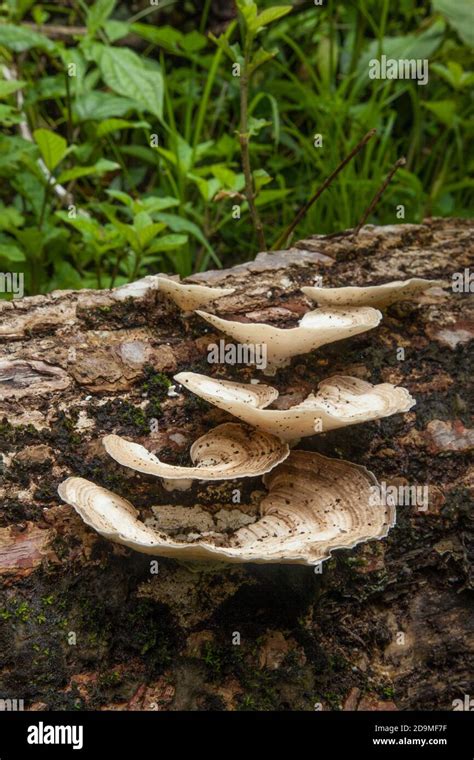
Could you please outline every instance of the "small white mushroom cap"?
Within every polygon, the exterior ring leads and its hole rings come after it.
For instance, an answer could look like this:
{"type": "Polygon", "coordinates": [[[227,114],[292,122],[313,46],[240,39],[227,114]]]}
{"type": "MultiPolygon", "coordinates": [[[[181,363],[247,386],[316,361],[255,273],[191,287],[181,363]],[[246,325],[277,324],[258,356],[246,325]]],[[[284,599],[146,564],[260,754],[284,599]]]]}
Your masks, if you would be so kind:
{"type": "Polygon", "coordinates": [[[219,560],[229,562],[283,563],[315,565],[328,558],[334,549],[351,548],[361,542],[386,536],[395,519],[394,505],[380,503],[380,489],[374,476],[364,468],[341,460],[330,459],[312,452],[293,451],[286,461],[263,478],[270,492],[261,502],[259,519],[255,523],[240,528],[230,535],[197,536],[195,540],[176,541],[162,531],[140,521],[138,512],[127,500],[82,478],[71,477],[61,483],[58,490],[62,499],[73,506],[87,524],[109,539],[147,554],[185,559],[219,560]]]}
{"type": "Polygon", "coordinates": [[[393,414],[407,411],[416,403],[407,390],[388,383],[374,385],[361,379],[347,376],[334,376],[319,383],[317,394],[311,394],[302,402],[286,410],[272,410],[250,403],[246,398],[246,394],[262,388],[273,391],[278,395],[277,391],[267,386],[257,386],[221,381],[191,372],[184,372],[174,376],[176,380],[201,398],[261,430],[288,441],[367,421],[379,419],[393,414]]]}
{"type": "Polygon", "coordinates": [[[412,278],[404,281],[399,280],[377,285],[361,287],[354,286],[329,288],[321,287],[301,287],[302,292],[312,300],[322,306],[329,308],[335,308],[347,306],[357,306],[386,307],[400,300],[408,299],[430,288],[444,285],[443,280],[430,280],[419,278],[412,278]]]}
{"type": "Polygon", "coordinates": [[[233,288],[215,288],[194,284],[189,284],[180,282],[164,277],[157,277],[159,291],[163,293],[176,303],[176,305],[184,311],[192,311],[200,307],[208,305],[218,298],[232,294],[236,290],[233,288]]]}
{"type": "Polygon", "coordinates": [[[190,453],[194,467],[176,466],[164,463],[142,446],[127,440],[117,435],[108,435],[103,438],[103,445],[110,456],[122,465],[138,471],[174,481],[197,479],[202,480],[224,480],[243,477],[251,477],[264,474],[283,461],[289,454],[289,447],[275,436],[235,423],[225,423],[215,428],[202,436],[193,443],[190,453]]]}
{"type": "Polygon", "coordinates": [[[382,314],[378,310],[368,307],[346,309],[319,309],[306,313],[300,321],[297,327],[285,329],[262,323],[246,323],[227,320],[199,310],[195,312],[220,331],[230,336],[241,344],[262,344],[266,346],[268,364],[277,367],[286,364],[291,357],[307,353],[319,347],[375,328],[381,322],[382,314]]]}

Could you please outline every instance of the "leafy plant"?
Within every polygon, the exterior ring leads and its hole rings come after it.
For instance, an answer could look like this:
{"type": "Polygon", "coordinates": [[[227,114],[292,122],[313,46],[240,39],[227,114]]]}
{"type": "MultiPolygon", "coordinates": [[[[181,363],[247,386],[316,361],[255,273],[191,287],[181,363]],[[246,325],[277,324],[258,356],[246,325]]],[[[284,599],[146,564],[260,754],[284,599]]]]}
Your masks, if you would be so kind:
{"type": "Polygon", "coordinates": [[[237,0],[237,15],[224,26],[213,17],[211,0],[147,7],[132,17],[124,0],[78,0],[64,4],[19,0],[5,0],[0,6],[0,217],[0,270],[25,272],[26,293],[44,292],[54,288],[111,287],[155,271],[177,272],[182,276],[213,266],[229,265],[256,255],[257,249],[273,245],[314,192],[371,127],[378,132],[300,220],[294,232],[300,237],[355,226],[393,163],[403,154],[407,160],[368,220],[377,223],[397,223],[396,209],[403,205],[405,221],[419,222],[425,215],[467,215],[473,198],[472,158],[467,139],[472,136],[471,62],[468,0],[435,0],[429,5],[409,0],[396,4],[383,0],[329,0],[322,6],[247,0],[237,0]],[[429,85],[424,87],[409,79],[370,80],[367,74],[370,58],[381,56],[429,59],[429,85]]]}

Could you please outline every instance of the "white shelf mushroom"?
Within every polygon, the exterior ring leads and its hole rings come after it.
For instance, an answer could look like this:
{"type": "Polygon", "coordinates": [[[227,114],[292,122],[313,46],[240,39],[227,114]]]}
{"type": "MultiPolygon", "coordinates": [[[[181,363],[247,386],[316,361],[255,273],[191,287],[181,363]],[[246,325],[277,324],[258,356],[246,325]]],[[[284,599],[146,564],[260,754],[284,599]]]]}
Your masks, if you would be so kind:
{"type": "Polygon", "coordinates": [[[380,491],[376,478],[363,467],[310,452],[293,451],[287,460],[263,478],[269,492],[260,505],[258,519],[253,524],[242,527],[229,535],[225,534],[198,536],[192,540],[177,540],[141,521],[137,510],[125,499],[84,479],[72,477],[61,483],[58,490],[62,499],[73,506],[85,522],[106,538],[147,554],[185,559],[201,559],[230,562],[282,563],[315,565],[328,558],[333,550],[352,547],[361,542],[385,537],[395,520],[395,509],[392,503],[383,504],[377,496],[380,491]]]}
{"type": "Polygon", "coordinates": [[[297,327],[285,329],[262,323],[246,323],[227,320],[197,309],[196,313],[218,330],[230,336],[241,344],[262,345],[266,346],[266,357],[270,371],[274,373],[275,368],[287,365],[292,357],[307,353],[321,346],[350,337],[374,328],[379,324],[382,318],[381,312],[370,307],[362,307],[347,309],[319,309],[306,313],[300,321],[297,327]]]}
{"type": "Polygon", "coordinates": [[[192,311],[200,307],[208,305],[217,299],[221,297],[230,295],[235,292],[235,288],[215,288],[194,284],[183,283],[164,277],[157,277],[158,287],[159,291],[164,294],[176,303],[176,305],[184,311],[192,311]]]}
{"type": "Polygon", "coordinates": [[[398,301],[410,298],[432,287],[445,285],[442,280],[431,280],[419,278],[412,278],[404,281],[399,280],[377,285],[359,287],[355,286],[327,288],[323,287],[301,287],[302,292],[311,300],[326,308],[366,306],[384,308],[398,301]]]}
{"type": "Polygon", "coordinates": [[[127,440],[117,435],[108,435],[103,438],[103,444],[108,454],[122,465],[143,473],[174,480],[185,480],[196,479],[208,481],[258,476],[268,472],[285,459],[289,453],[289,447],[275,436],[235,423],[225,423],[213,429],[195,441],[189,451],[194,467],[176,466],[161,462],[158,458],[141,445],[127,440]]]}
{"type": "Polygon", "coordinates": [[[261,430],[288,441],[367,421],[379,419],[397,413],[406,412],[416,403],[407,390],[388,383],[374,385],[358,378],[336,375],[319,383],[317,394],[311,394],[302,402],[286,410],[275,410],[264,408],[279,395],[277,390],[265,385],[250,385],[219,380],[191,372],[183,372],[176,375],[174,379],[203,399],[261,430]],[[264,403],[260,403],[263,394],[264,403]]]}

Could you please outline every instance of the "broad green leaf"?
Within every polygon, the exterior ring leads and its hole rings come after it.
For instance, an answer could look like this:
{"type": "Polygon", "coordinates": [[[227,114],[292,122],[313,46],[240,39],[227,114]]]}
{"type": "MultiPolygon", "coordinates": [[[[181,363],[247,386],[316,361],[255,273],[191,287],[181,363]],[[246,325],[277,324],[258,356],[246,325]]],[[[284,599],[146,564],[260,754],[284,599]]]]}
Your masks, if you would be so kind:
{"type": "Polygon", "coordinates": [[[27,28],[8,24],[0,25],[0,45],[15,52],[22,52],[34,48],[38,48],[43,49],[49,52],[53,52],[58,48],[55,44],[45,36],[27,28]]]}
{"type": "Polygon", "coordinates": [[[266,26],[288,14],[292,9],[291,4],[286,6],[275,6],[267,9],[258,14],[257,16],[253,17],[248,25],[251,32],[257,33],[266,26]]]}
{"type": "Polygon", "coordinates": [[[194,53],[199,51],[207,46],[207,38],[196,30],[193,30],[182,37],[180,44],[180,47],[185,51],[190,53],[194,53]]]}
{"type": "Polygon", "coordinates": [[[456,111],[456,103],[452,100],[447,99],[445,100],[426,102],[422,102],[423,106],[429,110],[444,124],[449,127],[453,127],[457,123],[458,119],[456,111]]]}
{"type": "Polygon", "coordinates": [[[474,13],[472,0],[432,0],[432,6],[433,10],[441,13],[455,30],[461,39],[469,46],[474,46],[474,13]]]}
{"type": "Polygon", "coordinates": [[[77,121],[84,121],[91,120],[102,121],[110,118],[121,117],[127,114],[132,110],[136,109],[136,102],[128,98],[124,98],[107,92],[92,91],[78,97],[73,105],[73,113],[77,121]]]}
{"type": "Polygon", "coordinates": [[[171,197],[166,197],[150,196],[139,201],[141,205],[148,213],[152,214],[159,211],[179,205],[179,200],[175,198],[171,197]]]}
{"type": "Polygon", "coordinates": [[[141,127],[150,129],[151,125],[145,121],[137,121],[135,122],[128,120],[116,118],[111,118],[102,122],[98,125],[96,133],[98,137],[102,137],[110,133],[123,129],[132,128],[130,129],[143,128],[141,127]]]}
{"type": "Polygon", "coordinates": [[[110,196],[118,200],[125,205],[131,209],[133,205],[133,198],[126,193],[125,192],[112,189],[109,189],[105,192],[110,196]]]}
{"type": "Polygon", "coordinates": [[[173,232],[186,232],[198,239],[211,254],[215,255],[212,248],[197,225],[185,218],[173,214],[161,213],[156,216],[157,218],[164,222],[173,232]]]}
{"type": "Polygon", "coordinates": [[[130,31],[130,24],[116,20],[109,20],[103,24],[103,28],[108,38],[112,43],[126,36],[130,31]]]}
{"type": "Polygon", "coordinates": [[[25,253],[17,246],[13,243],[7,244],[0,243],[0,258],[6,259],[12,262],[22,262],[26,260],[25,253]]]}
{"type": "Polygon", "coordinates": [[[39,148],[42,157],[47,168],[52,172],[62,160],[66,154],[67,150],[67,142],[63,137],[50,130],[41,128],[34,131],[33,134],[35,141],[39,148]]]}
{"type": "Polygon", "coordinates": [[[69,182],[70,181],[84,176],[97,175],[101,175],[107,172],[116,170],[121,167],[118,163],[104,159],[99,159],[95,165],[87,166],[79,166],[66,170],[60,174],[57,180],[60,184],[69,182]]]}
{"type": "Polygon", "coordinates": [[[379,58],[379,53],[384,54],[389,58],[398,59],[429,59],[442,42],[445,30],[445,24],[442,19],[439,19],[425,31],[418,35],[413,34],[393,37],[383,37],[380,50],[378,39],[371,42],[359,60],[358,67],[361,82],[365,84],[369,81],[369,64],[370,60],[379,58]]]}
{"type": "Polygon", "coordinates": [[[0,230],[5,231],[11,230],[17,227],[21,227],[24,222],[24,216],[13,206],[6,206],[0,203],[0,230]]]}
{"type": "Polygon", "coordinates": [[[188,239],[187,235],[177,234],[170,234],[161,236],[147,248],[147,254],[150,254],[158,252],[169,251],[181,246],[187,243],[188,239]]]}
{"type": "Polygon", "coordinates": [[[91,35],[95,35],[99,29],[103,26],[113,11],[117,0],[95,0],[94,4],[88,9],[87,18],[87,25],[88,31],[91,35]]]}
{"type": "Polygon", "coordinates": [[[135,23],[131,25],[131,30],[144,39],[170,52],[178,52],[179,44],[183,38],[183,34],[176,29],[170,26],[163,26],[157,27],[147,24],[135,23]]]}
{"type": "Polygon", "coordinates": [[[6,97],[10,95],[19,89],[23,88],[27,83],[22,80],[14,80],[12,81],[0,80],[0,98],[6,97]]]}
{"type": "Polygon", "coordinates": [[[143,109],[152,113],[161,119],[163,111],[163,78],[161,72],[157,67],[153,69],[145,67],[143,60],[131,50],[95,45],[98,58],[98,64],[105,83],[118,94],[132,99],[143,109]]]}

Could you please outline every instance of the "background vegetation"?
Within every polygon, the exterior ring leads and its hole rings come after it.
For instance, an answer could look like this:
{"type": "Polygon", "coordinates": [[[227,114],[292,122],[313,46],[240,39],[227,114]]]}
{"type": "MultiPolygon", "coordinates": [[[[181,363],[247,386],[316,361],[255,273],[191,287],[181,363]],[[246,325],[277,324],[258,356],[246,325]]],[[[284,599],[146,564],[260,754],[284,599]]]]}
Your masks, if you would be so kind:
{"type": "Polygon", "coordinates": [[[254,256],[264,238],[269,248],[316,189],[371,127],[378,132],[314,205],[295,230],[298,237],[317,232],[332,232],[355,225],[393,163],[403,154],[407,159],[369,221],[395,224],[397,204],[405,204],[406,221],[418,222],[426,215],[467,215],[473,195],[473,157],[467,148],[472,132],[472,7],[467,0],[398,0],[325,1],[322,7],[308,1],[284,6],[273,2],[238,0],[239,13],[229,0],[137,2],[72,0],[63,3],[5,0],[0,3],[0,271],[24,271],[28,294],[60,288],[109,287],[155,271],[177,272],[183,276],[210,266],[228,265],[254,256]],[[369,80],[368,60],[383,53],[394,58],[429,58],[431,78],[425,88],[412,80],[369,80]],[[250,208],[245,194],[246,144],[252,172],[250,208]],[[323,135],[322,147],[314,147],[317,133],[323,135]],[[255,215],[262,221],[262,231],[256,232],[255,215]]]}

